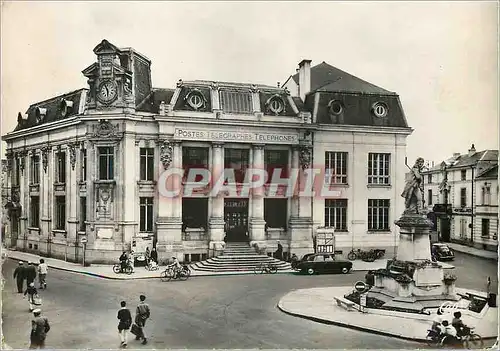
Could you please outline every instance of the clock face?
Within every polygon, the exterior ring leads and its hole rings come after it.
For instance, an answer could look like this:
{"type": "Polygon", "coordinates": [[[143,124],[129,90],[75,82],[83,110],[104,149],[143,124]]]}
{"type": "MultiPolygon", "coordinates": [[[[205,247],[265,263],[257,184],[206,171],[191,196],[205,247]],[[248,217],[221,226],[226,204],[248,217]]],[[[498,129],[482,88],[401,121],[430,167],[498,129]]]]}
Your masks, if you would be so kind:
{"type": "Polygon", "coordinates": [[[116,99],[117,95],[117,86],[115,82],[111,81],[106,81],[99,85],[98,91],[97,94],[98,99],[103,103],[109,104],[110,103],[116,99]]]}

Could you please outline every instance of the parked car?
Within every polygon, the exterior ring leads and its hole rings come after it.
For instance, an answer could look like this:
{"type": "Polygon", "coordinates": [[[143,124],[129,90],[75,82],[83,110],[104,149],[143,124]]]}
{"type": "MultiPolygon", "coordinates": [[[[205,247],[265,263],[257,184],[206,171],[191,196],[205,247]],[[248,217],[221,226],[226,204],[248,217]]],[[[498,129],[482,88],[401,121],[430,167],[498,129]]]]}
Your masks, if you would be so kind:
{"type": "Polygon", "coordinates": [[[452,260],[455,258],[453,250],[446,244],[442,243],[433,243],[431,247],[431,252],[433,260],[441,261],[452,260]]]}
{"type": "Polygon", "coordinates": [[[302,259],[297,265],[297,269],[301,272],[306,273],[310,275],[317,273],[340,273],[347,274],[352,268],[352,262],[342,259],[336,258],[334,254],[324,253],[317,253],[315,254],[306,254],[302,259]]]}

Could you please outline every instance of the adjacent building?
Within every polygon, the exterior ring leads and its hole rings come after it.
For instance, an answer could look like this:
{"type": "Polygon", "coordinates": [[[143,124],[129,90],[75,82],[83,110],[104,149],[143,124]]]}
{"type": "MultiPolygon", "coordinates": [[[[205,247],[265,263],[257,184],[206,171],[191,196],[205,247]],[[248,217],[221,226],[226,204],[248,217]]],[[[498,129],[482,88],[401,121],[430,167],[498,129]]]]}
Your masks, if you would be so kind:
{"type": "Polygon", "coordinates": [[[424,176],[424,186],[425,200],[436,227],[440,240],[459,242],[485,249],[497,251],[498,242],[498,195],[499,191],[498,174],[498,150],[489,150],[477,151],[473,144],[466,154],[455,153],[452,157],[425,171],[424,176]]]}
{"type": "Polygon", "coordinates": [[[80,261],[85,250],[87,262],[114,262],[122,250],[144,251],[146,246],[156,246],[162,258],[176,256],[181,260],[202,260],[215,254],[229,241],[250,241],[273,251],[279,239],[286,253],[301,255],[313,251],[319,234],[326,238],[322,248],[346,255],[353,248],[385,248],[390,256],[396,250],[398,235],[394,222],[405,209],[401,192],[404,185],[406,138],[412,131],[406,120],[398,95],[371,84],[324,63],[311,67],[311,60],[302,60],[296,73],[281,87],[253,84],[195,80],[178,82],[175,88],[156,88],[152,87],[151,60],[131,48],[119,48],[104,39],[94,50],[98,60],[82,71],[88,80],[88,87],[32,104],[24,114],[19,113],[17,128],[2,138],[7,144],[7,161],[10,222],[16,223],[6,235],[9,245],[46,255],[80,261]],[[171,197],[164,197],[165,173],[172,169],[183,169],[183,177],[168,177],[172,189],[194,187],[200,178],[189,178],[189,169],[206,169],[214,179],[228,168],[235,176],[227,181],[238,190],[237,195],[228,190],[214,197],[206,186],[171,197]],[[329,187],[329,193],[299,196],[286,192],[295,169],[319,173],[318,179],[329,187]],[[269,179],[261,190],[246,195],[240,191],[248,183],[247,170],[259,168],[271,173],[279,168],[280,191],[273,191],[269,179]]]}

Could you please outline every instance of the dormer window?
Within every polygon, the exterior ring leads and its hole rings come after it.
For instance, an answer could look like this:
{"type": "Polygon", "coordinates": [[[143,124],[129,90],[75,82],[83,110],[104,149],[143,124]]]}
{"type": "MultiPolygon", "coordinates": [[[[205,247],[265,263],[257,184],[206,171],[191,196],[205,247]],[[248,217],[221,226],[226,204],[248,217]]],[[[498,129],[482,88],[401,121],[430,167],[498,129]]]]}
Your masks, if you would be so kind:
{"type": "Polygon", "coordinates": [[[192,89],[187,95],[185,99],[190,107],[195,111],[205,109],[207,101],[201,91],[197,89],[192,89]]]}
{"type": "Polygon", "coordinates": [[[284,112],[285,108],[285,105],[283,100],[279,95],[275,95],[269,99],[266,103],[268,110],[275,114],[275,115],[279,115],[280,113],[284,112]]]}
{"type": "Polygon", "coordinates": [[[73,101],[62,99],[60,103],[60,106],[61,116],[64,117],[68,116],[72,111],[73,105],[73,101]]]}
{"type": "Polygon", "coordinates": [[[341,102],[337,100],[332,100],[328,105],[330,113],[334,115],[340,115],[343,111],[343,106],[341,102]]]}
{"type": "Polygon", "coordinates": [[[41,123],[44,122],[47,113],[47,109],[45,108],[36,107],[35,114],[37,123],[41,123]]]}
{"type": "Polygon", "coordinates": [[[376,102],[378,103],[373,104],[372,109],[373,114],[377,117],[381,118],[386,117],[388,112],[388,108],[386,104],[381,102],[376,102]]]}

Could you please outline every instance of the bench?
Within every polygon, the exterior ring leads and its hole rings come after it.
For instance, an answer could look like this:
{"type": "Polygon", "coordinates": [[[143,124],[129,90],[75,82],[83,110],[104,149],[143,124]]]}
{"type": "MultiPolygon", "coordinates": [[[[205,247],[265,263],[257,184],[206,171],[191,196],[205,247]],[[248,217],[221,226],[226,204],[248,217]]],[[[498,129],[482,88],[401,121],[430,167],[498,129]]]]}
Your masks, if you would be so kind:
{"type": "Polygon", "coordinates": [[[346,299],[342,297],[334,297],[334,299],[339,307],[342,307],[349,311],[352,311],[355,304],[355,303],[346,299]]]}

